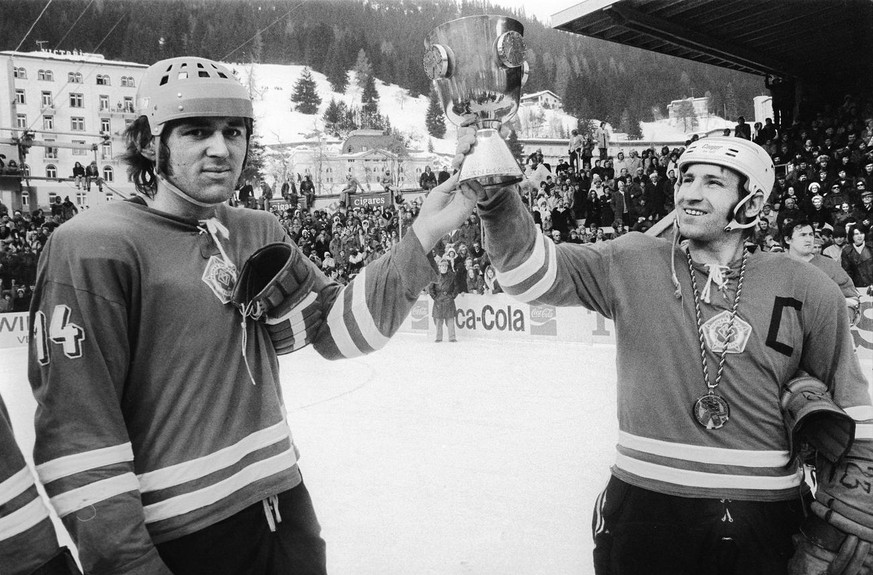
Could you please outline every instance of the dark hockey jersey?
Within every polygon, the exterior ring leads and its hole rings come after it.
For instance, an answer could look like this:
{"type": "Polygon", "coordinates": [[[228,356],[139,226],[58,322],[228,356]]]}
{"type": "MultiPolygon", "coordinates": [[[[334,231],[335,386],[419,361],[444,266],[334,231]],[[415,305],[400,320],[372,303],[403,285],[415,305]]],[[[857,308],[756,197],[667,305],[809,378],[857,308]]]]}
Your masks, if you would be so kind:
{"type": "MultiPolygon", "coordinates": [[[[843,297],[836,285],[820,270],[782,255],[757,252],[749,255],[733,338],[727,343],[727,360],[717,392],[729,404],[730,420],[720,429],[706,429],[692,416],[692,405],[706,392],[693,293],[686,253],[665,240],[634,232],[608,242],[584,245],[556,244],[536,230],[517,194],[507,188],[479,207],[485,230],[485,245],[504,291],[520,300],[562,306],[583,306],[614,320],[617,346],[617,382],[619,433],[614,475],[630,483],[659,492],[688,497],[710,497],[770,501],[796,497],[803,473],[791,459],[779,401],[782,386],[801,369],[825,382],[836,400],[858,423],[857,438],[870,437],[873,414],[867,383],[854,352],[843,297]],[[675,260],[682,297],[677,299],[671,279],[671,257],[675,260]]],[[[736,292],[740,263],[731,263],[725,294],[713,289],[711,303],[701,302],[701,322],[710,382],[714,382],[736,292]]],[[[694,263],[698,289],[704,286],[708,273],[705,266],[694,263]]]]}
{"type": "MultiPolygon", "coordinates": [[[[252,253],[268,243],[289,240],[273,214],[221,205],[210,224],[168,215],[135,202],[117,202],[81,214],[54,231],[41,258],[31,312],[30,379],[37,402],[35,462],[52,504],[75,540],[86,572],[157,573],[164,569],[153,544],[180,537],[220,521],[250,505],[300,484],[297,456],[282,401],[278,362],[263,322],[246,321],[229,301],[237,272],[252,253]]],[[[330,360],[359,355],[381,348],[400,325],[435,270],[412,232],[389,253],[369,265],[346,287],[329,280],[306,258],[298,259],[316,275],[317,300],[324,316],[314,347],[330,360]]]]}

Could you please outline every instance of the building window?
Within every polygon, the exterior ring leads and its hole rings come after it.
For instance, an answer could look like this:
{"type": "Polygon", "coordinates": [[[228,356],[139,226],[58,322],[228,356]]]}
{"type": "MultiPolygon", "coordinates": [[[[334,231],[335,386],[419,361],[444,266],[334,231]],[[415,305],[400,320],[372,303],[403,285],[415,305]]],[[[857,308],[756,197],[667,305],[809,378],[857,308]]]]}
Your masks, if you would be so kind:
{"type": "Polygon", "coordinates": [[[51,92],[43,91],[41,94],[41,101],[44,108],[48,107],[49,108],[53,107],[53,101],[51,92]]]}
{"type": "Polygon", "coordinates": [[[111,142],[104,142],[101,147],[102,153],[102,159],[106,160],[112,158],[112,147],[111,142]]]}
{"type": "Polygon", "coordinates": [[[27,191],[22,191],[21,193],[21,197],[22,207],[24,208],[28,208],[29,206],[29,192],[27,191]]]}
{"type": "Polygon", "coordinates": [[[121,86],[124,87],[135,87],[134,77],[122,76],[121,79],[121,86]]]}
{"type": "Polygon", "coordinates": [[[96,77],[96,84],[99,85],[103,85],[107,86],[110,85],[110,80],[108,75],[104,75],[98,74],[96,77]]]}
{"type": "Polygon", "coordinates": [[[84,206],[87,200],[87,195],[84,191],[80,191],[76,193],[76,204],[81,207],[84,206]]]}
{"type": "Polygon", "coordinates": [[[75,72],[72,72],[68,73],[68,83],[77,83],[81,84],[83,80],[82,79],[82,74],[80,73],[75,72]]]}
{"type": "Polygon", "coordinates": [[[22,89],[16,89],[15,94],[15,103],[18,104],[26,104],[26,98],[25,91],[22,89]]]}
{"type": "Polygon", "coordinates": [[[14,67],[13,72],[14,77],[16,78],[23,79],[27,79],[27,75],[26,70],[22,67],[14,67]]]}
{"type": "Polygon", "coordinates": [[[110,129],[111,124],[109,118],[101,118],[100,121],[100,131],[107,134],[109,133],[111,128],[110,129]]]}
{"type": "Polygon", "coordinates": [[[113,200],[113,194],[109,192],[105,193],[105,201],[107,201],[108,202],[113,200]]]}
{"type": "Polygon", "coordinates": [[[83,148],[72,148],[72,155],[77,156],[86,156],[88,151],[85,140],[72,140],[72,144],[79,145],[83,148]]]}
{"type": "Polygon", "coordinates": [[[69,93],[70,108],[84,108],[84,99],[83,94],[79,93],[69,93]]]}
{"type": "Polygon", "coordinates": [[[53,81],[53,72],[50,70],[39,70],[38,73],[38,80],[47,81],[53,81]]]}
{"type": "Polygon", "coordinates": [[[133,101],[133,97],[124,97],[124,106],[123,108],[125,112],[129,112],[133,113],[134,111],[133,101]]]}
{"type": "Polygon", "coordinates": [[[82,117],[71,117],[71,129],[74,131],[85,131],[85,119],[82,117]]]}
{"type": "MultiPolygon", "coordinates": [[[[54,147],[46,146],[44,149],[44,159],[58,159],[58,148],[54,147]]],[[[46,143],[52,142],[55,140],[45,139],[46,143]]]]}
{"type": "Polygon", "coordinates": [[[28,125],[27,122],[27,118],[26,114],[17,114],[16,119],[16,127],[18,128],[27,129],[28,125]]]}
{"type": "MultiPolygon", "coordinates": [[[[110,166],[107,165],[103,167],[103,178],[105,182],[114,182],[114,169],[110,166]]],[[[107,194],[110,195],[112,194],[107,194]]]]}
{"type": "MultiPolygon", "coordinates": [[[[56,166],[52,164],[48,164],[46,167],[46,178],[57,178],[57,170],[56,166]]],[[[54,198],[50,198],[50,202],[54,203],[54,198]]],[[[50,196],[55,195],[50,193],[50,196]]]]}
{"type": "Polygon", "coordinates": [[[54,117],[50,115],[45,115],[47,116],[43,116],[43,129],[46,130],[53,130],[54,128],[54,117]]]}
{"type": "Polygon", "coordinates": [[[99,95],[99,111],[106,111],[110,109],[109,96],[107,95],[99,95]]]}
{"type": "Polygon", "coordinates": [[[57,193],[53,192],[49,192],[48,196],[49,202],[49,204],[54,204],[57,196],[57,193]]]}

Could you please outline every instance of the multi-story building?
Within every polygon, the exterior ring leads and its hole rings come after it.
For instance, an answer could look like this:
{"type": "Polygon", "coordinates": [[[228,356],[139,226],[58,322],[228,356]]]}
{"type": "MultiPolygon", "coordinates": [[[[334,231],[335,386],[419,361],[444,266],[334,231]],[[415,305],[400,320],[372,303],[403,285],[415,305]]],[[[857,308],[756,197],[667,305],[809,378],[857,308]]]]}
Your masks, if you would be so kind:
{"type": "Polygon", "coordinates": [[[266,171],[268,177],[272,177],[276,185],[289,178],[311,176],[318,196],[339,194],[346,184],[346,176],[352,176],[360,183],[365,191],[381,191],[383,187],[381,183],[386,171],[390,176],[390,183],[398,190],[413,190],[418,188],[419,178],[427,165],[437,172],[441,167],[450,165],[451,157],[429,152],[409,151],[399,154],[390,150],[397,147],[392,136],[385,136],[381,130],[355,130],[345,140],[313,141],[270,145],[272,160],[266,171]]]}
{"type": "Polygon", "coordinates": [[[0,177],[0,199],[11,208],[34,209],[47,206],[57,197],[68,197],[80,207],[93,206],[100,202],[133,194],[134,188],[127,178],[124,167],[116,157],[123,151],[122,135],[127,125],[135,119],[134,102],[137,86],[147,67],[137,63],[106,60],[102,55],[65,51],[44,50],[35,52],[0,51],[0,152],[6,156],[7,169],[10,161],[20,162],[17,143],[26,130],[32,134],[33,143],[24,159],[23,169],[29,177],[18,183],[17,178],[0,177]],[[104,182],[103,194],[93,183],[90,191],[76,187],[72,174],[76,161],[84,166],[96,162],[104,182]]]}

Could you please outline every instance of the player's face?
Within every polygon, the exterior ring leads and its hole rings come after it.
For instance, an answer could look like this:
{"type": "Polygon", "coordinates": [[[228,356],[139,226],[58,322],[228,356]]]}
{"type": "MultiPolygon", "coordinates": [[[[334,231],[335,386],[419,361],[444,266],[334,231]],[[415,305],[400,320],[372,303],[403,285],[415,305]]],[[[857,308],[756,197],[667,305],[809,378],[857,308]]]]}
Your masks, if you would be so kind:
{"type": "Polygon", "coordinates": [[[198,201],[209,203],[221,203],[229,198],[240,175],[247,148],[245,121],[241,118],[217,117],[215,118],[191,118],[174,127],[167,138],[167,145],[170,151],[169,173],[171,181],[183,191],[198,201]]]}
{"type": "Polygon", "coordinates": [[[809,256],[813,253],[814,243],[814,232],[812,226],[804,226],[802,227],[795,227],[791,237],[788,241],[788,247],[790,252],[796,255],[803,257],[809,256]]]}
{"type": "Polygon", "coordinates": [[[706,243],[723,237],[725,227],[733,217],[732,212],[738,200],[740,179],[736,173],[722,167],[709,164],[691,164],[681,176],[675,194],[675,203],[677,207],[677,218],[682,235],[693,241],[706,243]]]}

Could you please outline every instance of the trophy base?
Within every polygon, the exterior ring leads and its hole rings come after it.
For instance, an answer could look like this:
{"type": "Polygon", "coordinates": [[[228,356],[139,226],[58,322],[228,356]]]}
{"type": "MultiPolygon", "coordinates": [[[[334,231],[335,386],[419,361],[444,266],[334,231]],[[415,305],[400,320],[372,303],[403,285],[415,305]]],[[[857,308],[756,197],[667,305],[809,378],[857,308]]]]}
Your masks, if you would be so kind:
{"type": "Polygon", "coordinates": [[[475,180],[484,187],[497,186],[504,186],[519,182],[523,179],[523,173],[505,141],[501,138],[497,130],[493,128],[483,128],[476,131],[476,143],[472,151],[465,157],[460,169],[459,182],[475,180]]]}

